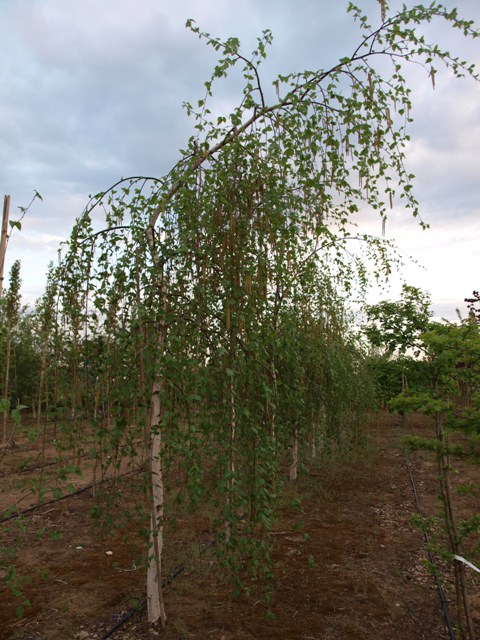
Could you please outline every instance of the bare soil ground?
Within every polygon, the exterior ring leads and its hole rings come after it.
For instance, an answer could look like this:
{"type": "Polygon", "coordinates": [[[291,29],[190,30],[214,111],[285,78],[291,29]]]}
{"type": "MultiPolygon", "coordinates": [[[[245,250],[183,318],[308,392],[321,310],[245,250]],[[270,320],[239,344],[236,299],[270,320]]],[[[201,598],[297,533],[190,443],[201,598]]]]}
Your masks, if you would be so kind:
{"type": "MultiPolygon", "coordinates": [[[[369,445],[354,457],[341,457],[304,470],[296,484],[286,484],[284,506],[271,536],[276,586],[267,616],[265,604],[257,597],[232,598],[230,586],[224,582],[213,546],[201,553],[202,546],[214,536],[206,520],[186,516],[177,520],[167,543],[166,570],[184,569],[164,590],[168,620],[166,629],[149,629],[144,610],[136,613],[110,637],[122,640],[147,638],[233,640],[272,639],[303,640],[357,639],[432,640],[448,638],[435,581],[426,566],[427,554],[422,531],[411,522],[417,510],[401,443],[401,433],[394,416],[386,416],[369,427],[369,445]],[[299,495],[303,499],[299,508],[291,506],[299,495]]],[[[4,580],[0,583],[0,640],[101,640],[127,611],[137,607],[144,598],[145,573],[140,564],[142,539],[134,533],[139,527],[121,516],[125,504],[131,506],[141,499],[135,473],[117,480],[123,499],[123,507],[112,512],[124,528],[108,535],[93,526],[91,513],[94,502],[90,490],[33,511],[21,519],[11,519],[0,524],[1,563],[6,565],[11,548],[16,554],[17,575],[30,577],[17,583],[31,604],[22,618],[16,618],[16,608],[22,600],[11,593],[4,580]]],[[[0,464],[1,505],[27,494],[19,509],[34,503],[35,496],[27,491],[37,470],[11,475],[22,459],[35,457],[27,441],[6,452],[0,464]]],[[[434,457],[427,451],[409,455],[423,513],[430,517],[440,512],[434,457]]],[[[455,620],[451,563],[436,557],[451,614],[455,620]]],[[[457,464],[456,482],[479,487],[478,467],[464,461],[457,464]]],[[[480,638],[480,575],[470,572],[472,608],[480,638]]],[[[466,517],[478,512],[478,492],[472,491],[458,499],[459,515],[466,517]]],[[[427,436],[434,432],[427,421],[417,418],[406,431],[427,436]]],[[[480,544],[477,535],[466,549],[469,559],[478,564],[480,544]]],[[[85,473],[75,486],[91,482],[91,471],[84,460],[85,473]]],[[[444,535],[437,526],[439,540],[444,535]]]]}

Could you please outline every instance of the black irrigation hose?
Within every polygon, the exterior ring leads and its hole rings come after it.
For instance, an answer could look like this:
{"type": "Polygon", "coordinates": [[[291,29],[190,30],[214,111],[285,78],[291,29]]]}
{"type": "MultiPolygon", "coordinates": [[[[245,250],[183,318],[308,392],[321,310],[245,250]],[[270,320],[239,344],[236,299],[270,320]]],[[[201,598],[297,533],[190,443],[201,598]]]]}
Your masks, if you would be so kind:
{"type": "Polygon", "coordinates": [[[82,493],[88,490],[93,487],[93,483],[76,491],[48,501],[33,506],[13,514],[4,518],[0,519],[0,524],[19,517],[30,513],[40,508],[53,504],[57,502],[74,496],[82,493]]]}
{"type": "MultiPolygon", "coordinates": [[[[138,606],[131,609],[122,616],[113,627],[112,627],[102,636],[100,640],[106,640],[112,636],[118,629],[132,617],[143,610],[147,603],[147,598],[144,598],[138,606]]],[[[174,579],[184,572],[188,565],[188,561],[178,567],[162,581],[162,588],[164,588],[170,584],[174,579]]],[[[213,539],[203,545],[200,551],[201,556],[206,551],[215,544],[215,540],[213,539]]]]}
{"type": "Polygon", "coordinates": [[[95,483],[91,483],[71,493],[68,493],[58,498],[51,499],[51,500],[34,505],[28,508],[0,519],[0,524],[28,514],[38,509],[75,496],[87,491],[95,486],[97,486],[134,473],[140,469],[134,469],[114,477],[105,479],[100,482],[95,483]]]}
{"type": "MultiPolygon", "coordinates": [[[[24,467],[20,466],[19,470],[1,471],[0,474],[0,478],[8,477],[8,476],[26,473],[31,471],[61,464],[66,460],[60,459],[27,466],[24,467]]],[[[91,458],[91,454],[87,452],[77,456],[81,459],[87,458],[91,458]]],[[[87,441],[83,444],[88,445],[90,441],[87,441]]]]}
{"type": "MultiPolygon", "coordinates": [[[[446,624],[449,632],[450,640],[455,640],[455,633],[449,613],[448,606],[444,591],[441,585],[436,571],[434,572],[435,579],[441,605],[446,624]]],[[[404,454],[407,468],[416,503],[417,510],[423,521],[424,515],[420,507],[418,495],[411,468],[410,462],[406,451],[404,454]]],[[[424,539],[429,561],[432,566],[435,566],[434,560],[430,548],[430,542],[427,530],[423,530],[424,539]]]]}
{"type": "Polygon", "coordinates": [[[4,471],[0,472],[0,478],[4,478],[13,475],[21,474],[26,473],[32,471],[36,469],[44,468],[56,465],[60,463],[60,461],[53,461],[47,462],[42,464],[32,465],[21,468],[17,470],[9,471],[4,471]]]}
{"type": "MultiPolygon", "coordinates": [[[[61,464],[65,462],[65,460],[56,460],[28,466],[21,467],[17,470],[6,471],[0,472],[0,478],[8,477],[14,475],[26,473],[37,469],[41,469],[61,464]]],[[[89,453],[85,453],[79,456],[79,458],[82,459],[87,457],[91,457],[89,453]]]]}

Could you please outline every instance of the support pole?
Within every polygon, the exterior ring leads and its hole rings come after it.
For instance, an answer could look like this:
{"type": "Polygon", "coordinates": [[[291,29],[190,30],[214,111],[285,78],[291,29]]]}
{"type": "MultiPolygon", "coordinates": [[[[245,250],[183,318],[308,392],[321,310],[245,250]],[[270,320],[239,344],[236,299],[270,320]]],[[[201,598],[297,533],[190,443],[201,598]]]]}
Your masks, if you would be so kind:
{"type": "Polygon", "coordinates": [[[7,245],[8,231],[8,226],[10,203],[10,195],[5,195],[4,197],[3,214],[1,235],[0,244],[0,297],[2,296],[3,292],[4,269],[5,261],[5,257],[7,245]]]}

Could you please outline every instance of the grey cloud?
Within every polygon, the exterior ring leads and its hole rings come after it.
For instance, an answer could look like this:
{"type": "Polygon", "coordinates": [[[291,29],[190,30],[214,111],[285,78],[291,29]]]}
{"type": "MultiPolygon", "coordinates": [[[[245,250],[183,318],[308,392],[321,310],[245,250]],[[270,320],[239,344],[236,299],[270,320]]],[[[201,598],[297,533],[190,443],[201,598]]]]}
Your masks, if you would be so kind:
{"type": "MultiPolygon", "coordinates": [[[[237,35],[247,52],[253,48],[262,29],[271,27],[275,40],[264,66],[266,89],[272,95],[271,80],[279,73],[329,66],[355,46],[358,32],[345,12],[346,4],[314,0],[265,0],[261,2],[225,0],[177,0],[173,3],[154,0],[87,0],[75,3],[62,0],[1,0],[0,15],[5,40],[0,45],[0,158],[3,188],[12,195],[14,207],[28,203],[35,188],[44,195],[44,203],[36,203],[22,234],[32,234],[31,250],[40,254],[42,243],[52,257],[51,241],[41,240],[41,221],[65,236],[90,194],[106,188],[121,176],[140,174],[163,176],[175,162],[193,127],[180,107],[183,100],[193,102],[204,95],[203,84],[215,62],[215,54],[183,27],[188,16],[196,19],[200,28],[222,37],[237,35]]],[[[425,213],[440,224],[459,209],[467,221],[479,197],[477,161],[479,109],[478,87],[459,82],[451,86],[447,77],[439,77],[438,88],[433,94],[423,74],[412,74],[416,107],[408,164],[417,175],[417,191],[425,213]]],[[[235,78],[229,83],[220,82],[216,89],[217,105],[237,104],[239,85],[235,78]]],[[[464,0],[461,4],[465,13],[479,16],[478,0],[464,0]]],[[[364,5],[374,20],[379,20],[378,0],[365,0],[364,5]]]]}

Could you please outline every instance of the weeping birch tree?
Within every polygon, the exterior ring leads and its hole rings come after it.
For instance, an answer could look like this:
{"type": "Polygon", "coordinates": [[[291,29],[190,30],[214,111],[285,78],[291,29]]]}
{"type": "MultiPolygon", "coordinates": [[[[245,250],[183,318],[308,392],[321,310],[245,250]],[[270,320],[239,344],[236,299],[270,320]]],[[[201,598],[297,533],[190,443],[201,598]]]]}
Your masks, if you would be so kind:
{"type": "Polygon", "coordinates": [[[383,221],[398,203],[422,224],[405,158],[412,99],[404,74],[405,65],[412,62],[424,65],[426,82],[433,82],[439,63],[458,76],[475,76],[474,68],[423,37],[422,26],[434,20],[443,20],[469,38],[479,37],[472,24],[437,2],[390,13],[384,1],[374,26],[355,4],[347,7],[360,29],[359,43],[331,68],[281,75],[265,84],[260,70],[273,36],[264,30],[255,50],[246,57],[236,37],[223,41],[201,31],[191,19],[186,26],[219,54],[218,64],[205,84],[205,97],[185,107],[196,128],[176,166],[163,178],[130,177],[92,199],[74,229],[64,269],[84,284],[70,287],[88,299],[92,316],[108,318],[108,301],[121,285],[122,295],[115,304],[128,321],[115,330],[127,346],[134,344],[135,382],[130,396],[140,407],[150,393],[150,410],[144,426],[149,436],[150,502],[150,531],[147,593],[149,622],[166,621],[162,584],[166,450],[176,452],[185,465],[192,503],[213,492],[217,495],[219,540],[234,570],[247,546],[250,557],[264,556],[264,579],[269,578],[268,545],[263,535],[272,523],[282,464],[291,451],[291,478],[295,477],[299,451],[306,442],[315,451],[315,438],[337,433],[360,410],[362,393],[353,391],[343,405],[336,380],[348,380],[340,391],[353,387],[361,369],[361,356],[348,341],[342,298],[366,288],[370,276],[387,276],[391,268],[391,247],[383,239],[367,235],[357,224],[360,214],[383,221]],[[236,108],[230,114],[214,115],[215,81],[238,73],[245,83],[236,108]],[[208,456],[213,467],[208,474],[202,462],[208,456]],[[364,257],[373,265],[373,272],[366,271],[364,257]]]}

